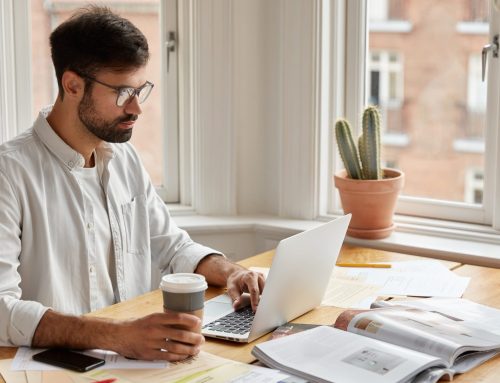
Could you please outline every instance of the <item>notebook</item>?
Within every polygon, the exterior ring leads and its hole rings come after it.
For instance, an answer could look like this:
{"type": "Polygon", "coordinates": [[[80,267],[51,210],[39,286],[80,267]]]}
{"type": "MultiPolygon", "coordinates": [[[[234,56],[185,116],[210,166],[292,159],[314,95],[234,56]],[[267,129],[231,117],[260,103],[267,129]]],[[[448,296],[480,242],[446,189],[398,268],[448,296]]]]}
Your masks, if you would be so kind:
{"type": "Polygon", "coordinates": [[[225,293],[205,302],[204,316],[202,334],[208,337],[214,337],[239,342],[250,342],[320,305],[344,239],[352,215],[349,214],[280,241],[275,254],[258,307],[254,314],[249,306],[234,312],[230,297],[225,293]]]}

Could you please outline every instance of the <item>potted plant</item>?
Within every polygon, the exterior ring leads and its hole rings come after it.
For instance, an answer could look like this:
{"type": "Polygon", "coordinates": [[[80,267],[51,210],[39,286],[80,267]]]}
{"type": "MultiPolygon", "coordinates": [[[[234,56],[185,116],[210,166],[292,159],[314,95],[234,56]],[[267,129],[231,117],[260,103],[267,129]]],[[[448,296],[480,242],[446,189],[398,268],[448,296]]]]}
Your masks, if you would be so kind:
{"type": "Polygon", "coordinates": [[[357,147],[354,141],[351,128],[348,121],[344,119],[338,120],[335,125],[335,134],[340,155],[346,168],[335,174],[334,183],[339,192],[344,213],[352,213],[352,218],[347,232],[349,236],[367,239],[377,239],[384,238],[390,235],[394,228],[393,219],[397,197],[404,184],[404,173],[399,170],[380,167],[380,114],[377,108],[369,105],[363,112],[362,125],[362,133],[358,140],[357,147]]]}

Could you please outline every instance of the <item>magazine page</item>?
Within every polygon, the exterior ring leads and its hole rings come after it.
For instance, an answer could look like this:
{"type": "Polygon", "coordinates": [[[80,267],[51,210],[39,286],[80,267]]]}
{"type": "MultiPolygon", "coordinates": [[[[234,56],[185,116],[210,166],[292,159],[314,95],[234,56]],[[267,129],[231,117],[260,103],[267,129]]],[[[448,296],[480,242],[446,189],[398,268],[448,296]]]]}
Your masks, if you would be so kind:
{"type": "Polygon", "coordinates": [[[427,298],[423,299],[402,300],[382,301],[377,301],[372,304],[372,308],[378,307],[397,306],[404,306],[418,308],[425,311],[438,312],[456,320],[462,320],[463,324],[469,327],[479,328],[495,334],[500,335],[500,310],[489,306],[476,303],[467,299],[457,298],[427,298]]]}
{"type": "Polygon", "coordinates": [[[455,358],[466,351],[487,351],[500,348],[500,336],[479,329],[466,327],[460,322],[435,312],[430,312],[412,308],[400,307],[378,309],[358,313],[348,324],[347,331],[398,345],[435,356],[447,361],[450,366],[454,364],[455,358]]]}
{"type": "Polygon", "coordinates": [[[265,364],[308,380],[319,382],[332,382],[355,383],[364,382],[377,383],[406,382],[419,373],[432,366],[439,366],[444,367],[445,362],[435,357],[399,347],[394,345],[343,331],[327,326],[322,326],[259,344],[254,347],[252,354],[265,364]]]}
{"type": "Polygon", "coordinates": [[[454,373],[452,370],[440,367],[432,367],[422,372],[412,379],[410,383],[435,383],[441,380],[446,381],[451,381],[453,377],[454,373]]]}
{"type": "Polygon", "coordinates": [[[321,325],[315,324],[307,324],[288,322],[282,325],[275,329],[271,335],[271,339],[277,339],[281,337],[288,336],[300,332],[314,328],[321,325]]]}

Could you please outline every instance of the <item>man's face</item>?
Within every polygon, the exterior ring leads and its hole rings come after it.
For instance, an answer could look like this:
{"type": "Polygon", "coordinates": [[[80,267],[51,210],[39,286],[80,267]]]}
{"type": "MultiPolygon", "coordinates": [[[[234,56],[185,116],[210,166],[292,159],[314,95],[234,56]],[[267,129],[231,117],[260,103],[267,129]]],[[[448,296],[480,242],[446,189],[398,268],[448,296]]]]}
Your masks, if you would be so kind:
{"type": "MultiPolygon", "coordinates": [[[[138,117],[142,112],[136,96],[120,108],[116,105],[117,91],[96,82],[92,82],[92,86],[86,90],[84,95],[78,106],[78,115],[80,120],[87,130],[100,139],[107,142],[114,143],[122,143],[127,141],[131,138],[134,124],[138,117]]],[[[107,84],[118,87],[139,87],[145,83],[145,68],[141,68],[128,72],[119,73],[106,71],[102,71],[95,75],[95,79],[107,84]]]]}

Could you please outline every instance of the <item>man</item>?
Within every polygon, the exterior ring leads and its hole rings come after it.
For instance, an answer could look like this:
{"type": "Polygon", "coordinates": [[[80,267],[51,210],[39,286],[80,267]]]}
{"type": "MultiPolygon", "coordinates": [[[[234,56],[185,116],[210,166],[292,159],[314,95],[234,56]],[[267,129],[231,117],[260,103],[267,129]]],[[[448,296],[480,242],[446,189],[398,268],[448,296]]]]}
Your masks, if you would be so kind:
{"type": "Polygon", "coordinates": [[[145,68],[149,55],[146,38],[134,25],[105,8],[93,7],[79,11],[50,34],[51,48],[59,89],[58,97],[53,107],[41,112],[32,129],[0,147],[0,345],[44,347],[99,348],[112,350],[131,358],[180,360],[199,352],[204,337],[194,331],[199,325],[199,319],[192,315],[159,313],[128,321],[115,321],[84,317],[80,315],[133,297],[151,290],[151,265],[158,265],[162,273],[195,272],[204,275],[210,284],[227,287],[237,307],[242,293],[249,291],[254,309],[264,284],[263,276],[226,261],[225,257],[211,249],[195,243],[173,223],[163,201],[159,198],[132,145],[128,143],[136,120],[141,113],[141,105],[154,87],[145,77],[145,68]]]}

